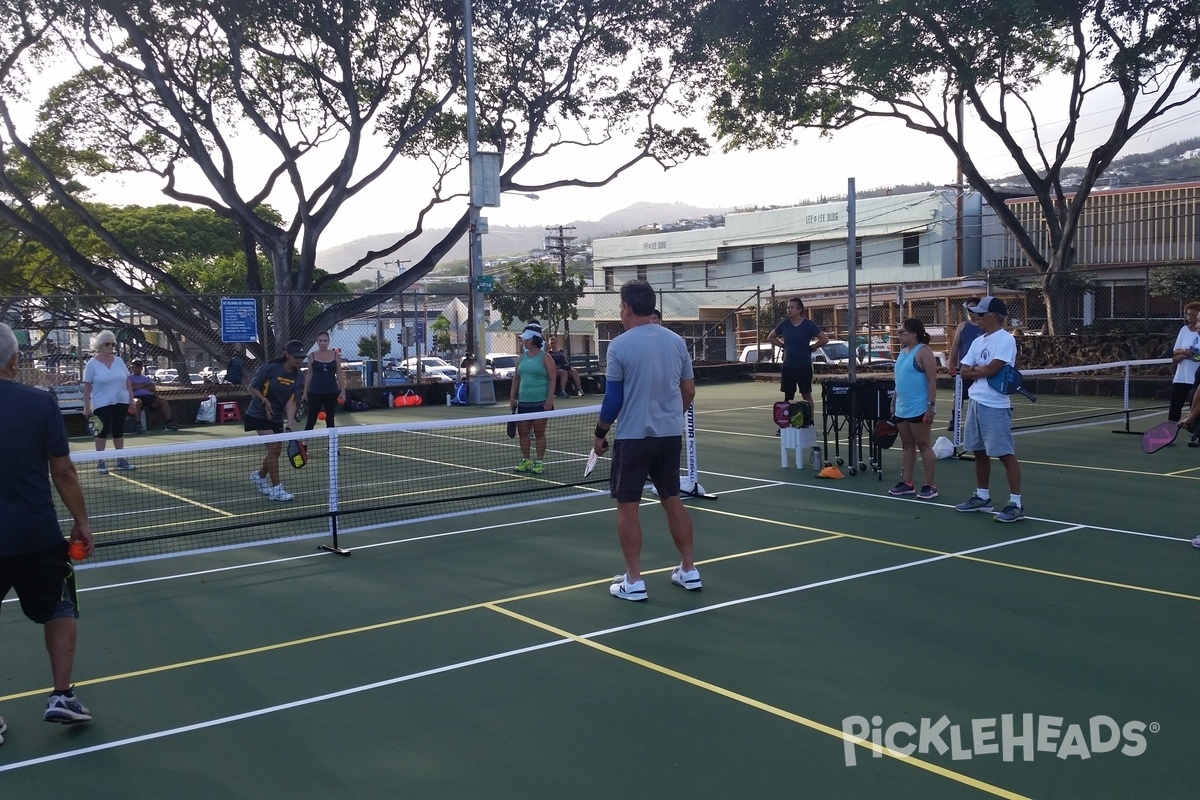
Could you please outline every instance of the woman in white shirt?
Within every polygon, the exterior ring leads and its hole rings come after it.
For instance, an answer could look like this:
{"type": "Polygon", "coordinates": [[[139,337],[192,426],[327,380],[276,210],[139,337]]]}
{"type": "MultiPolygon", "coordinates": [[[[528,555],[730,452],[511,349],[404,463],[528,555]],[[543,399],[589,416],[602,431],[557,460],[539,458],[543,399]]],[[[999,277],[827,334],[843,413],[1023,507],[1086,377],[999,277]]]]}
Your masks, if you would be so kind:
{"type": "MultiPolygon", "coordinates": [[[[122,359],[116,355],[116,339],[111,331],[103,330],[94,337],[91,344],[96,355],[85,364],[83,379],[83,399],[85,416],[97,416],[101,423],[101,430],[94,432],[96,451],[104,452],[107,438],[111,433],[116,451],[124,449],[124,425],[132,398],[130,373],[122,359]]],[[[118,457],[115,468],[125,472],[136,468],[125,459],[118,457]]],[[[97,464],[97,473],[107,474],[108,470],[105,460],[99,460],[97,464]]]]}
{"type": "Polygon", "coordinates": [[[1186,324],[1181,328],[1173,346],[1172,359],[1175,369],[1167,420],[1177,422],[1181,419],[1181,411],[1196,380],[1197,370],[1200,365],[1194,358],[1200,357],[1200,332],[1197,327],[1200,316],[1200,301],[1193,301],[1184,306],[1186,324]]]}

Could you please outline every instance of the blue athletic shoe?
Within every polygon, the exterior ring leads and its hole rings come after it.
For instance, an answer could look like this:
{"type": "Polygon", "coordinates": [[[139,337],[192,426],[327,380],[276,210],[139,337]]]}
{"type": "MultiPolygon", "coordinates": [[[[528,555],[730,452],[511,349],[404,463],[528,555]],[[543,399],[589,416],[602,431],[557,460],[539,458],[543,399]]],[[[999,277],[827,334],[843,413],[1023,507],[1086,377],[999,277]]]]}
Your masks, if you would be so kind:
{"type": "Polygon", "coordinates": [[[52,694],[49,698],[44,716],[44,720],[48,722],[66,724],[76,724],[91,721],[92,717],[88,709],[84,707],[72,691],[71,695],[59,694],[52,694]]]}
{"type": "Polygon", "coordinates": [[[996,515],[995,520],[1004,523],[1010,523],[1022,521],[1025,516],[1022,507],[1010,502],[1009,504],[996,515]]]}
{"type": "Polygon", "coordinates": [[[972,495],[968,500],[955,506],[955,510],[961,512],[969,512],[984,511],[989,512],[993,511],[993,505],[990,499],[985,500],[977,495],[972,495]]]}

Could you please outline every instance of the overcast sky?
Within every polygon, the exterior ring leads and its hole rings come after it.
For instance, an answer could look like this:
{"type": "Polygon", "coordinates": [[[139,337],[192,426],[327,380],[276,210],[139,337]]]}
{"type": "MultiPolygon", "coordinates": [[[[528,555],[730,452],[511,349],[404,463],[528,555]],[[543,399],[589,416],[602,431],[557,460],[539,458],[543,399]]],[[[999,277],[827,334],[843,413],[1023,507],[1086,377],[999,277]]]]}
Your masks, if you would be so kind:
{"type": "MultiPolygon", "coordinates": [[[[854,177],[859,190],[925,182],[948,184],[955,180],[955,163],[945,146],[932,136],[908,130],[893,120],[870,120],[823,139],[817,133],[801,132],[797,146],[769,151],[722,153],[717,146],[708,158],[695,159],[666,172],[650,161],[639,165],[603,188],[567,188],[541,192],[537,201],[506,193],[501,207],[484,209],[491,225],[540,226],[595,219],[638,202],[683,203],[700,207],[739,207],[794,204],[823,195],[845,194],[848,177],[854,177]]],[[[323,249],[374,234],[409,230],[416,210],[428,200],[429,179],[403,166],[386,174],[344,208],[321,239],[323,249]]],[[[1150,127],[1127,146],[1122,155],[1153,150],[1195,135],[1200,103],[1194,103],[1150,127]]],[[[1107,136],[1118,102],[1112,93],[1095,95],[1085,108],[1072,164],[1084,164],[1090,151],[1107,136]]],[[[1000,178],[1017,172],[1009,156],[980,125],[968,125],[966,139],[978,167],[988,178],[1000,178]]],[[[1065,118],[1065,81],[1051,81],[1030,98],[1050,148],[1065,118]]],[[[164,202],[157,180],[133,179],[120,185],[110,182],[97,188],[97,197],[113,202],[150,204],[164,202]]],[[[589,150],[587,162],[575,156],[574,170],[583,162],[591,179],[604,173],[603,151],[613,164],[629,156],[631,150],[608,147],[589,150]]],[[[450,224],[465,208],[465,199],[431,217],[426,227],[450,224]]],[[[549,179],[562,177],[562,161],[538,166],[549,179]]],[[[1027,123],[1013,122],[1014,131],[1027,145],[1033,139],[1027,123]]],[[[290,212],[285,197],[275,204],[287,216],[290,212]]],[[[260,163],[278,163],[266,154],[260,163]]],[[[335,142],[329,157],[340,154],[335,142]]],[[[691,123],[704,126],[701,115],[691,123]]],[[[190,188],[206,193],[199,183],[190,188]]]]}

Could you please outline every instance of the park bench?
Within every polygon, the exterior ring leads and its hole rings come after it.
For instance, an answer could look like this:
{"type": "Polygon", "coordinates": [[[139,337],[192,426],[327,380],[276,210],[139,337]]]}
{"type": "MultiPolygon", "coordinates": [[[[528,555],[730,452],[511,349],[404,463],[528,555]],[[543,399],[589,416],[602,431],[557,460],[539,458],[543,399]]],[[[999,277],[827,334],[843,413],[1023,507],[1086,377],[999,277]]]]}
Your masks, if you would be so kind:
{"type": "Polygon", "coordinates": [[[582,383],[594,385],[596,392],[603,393],[605,388],[604,379],[604,370],[597,355],[589,354],[571,354],[568,358],[569,365],[579,373],[582,383]]]}

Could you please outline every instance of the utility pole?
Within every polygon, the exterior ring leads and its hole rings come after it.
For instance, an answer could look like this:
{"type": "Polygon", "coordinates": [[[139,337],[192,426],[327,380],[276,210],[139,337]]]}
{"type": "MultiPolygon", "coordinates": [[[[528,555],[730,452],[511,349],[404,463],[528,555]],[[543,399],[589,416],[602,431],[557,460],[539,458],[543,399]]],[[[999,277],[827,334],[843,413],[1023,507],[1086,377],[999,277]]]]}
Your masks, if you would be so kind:
{"type": "MultiPolygon", "coordinates": [[[[558,256],[560,269],[560,279],[565,290],[567,278],[567,270],[566,266],[568,247],[568,242],[574,242],[576,237],[566,235],[566,231],[571,231],[575,230],[574,226],[559,226],[546,226],[545,230],[558,234],[545,237],[547,251],[558,256]]],[[[571,345],[569,319],[564,315],[564,326],[565,352],[569,358],[571,352],[571,345]]]]}
{"type": "MultiPolygon", "coordinates": [[[[956,229],[955,252],[956,277],[961,278],[964,274],[964,191],[962,161],[961,155],[957,160],[956,179],[956,229]]],[[[961,87],[955,96],[955,108],[957,132],[957,138],[960,149],[964,146],[963,93],[961,87]]]]}
{"type": "MultiPolygon", "coordinates": [[[[403,265],[411,263],[410,259],[398,259],[383,262],[385,265],[394,266],[397,272],[397,276],[401,275],[403,265]]],[[[400,335],[402,338],[404,331],[404,314],[403,301],[401,292],[401,302],[399,303],[400,313],[400,335]]],[[[401,360],[408,358],[403,339],[399,339],[401,354],[401,360]]],[[[380,324],[378,334],[382,339],[382,326],[380,324]]],[[[377,289],[378,287],[378,270],[377,272],[377,289]]],[[[377,305],[377,316],[380,305],[377,305]]],[[[382,351],[381,343],[378,348],[382,351]]],[[[382,362],[380,368],[382,374],[382,362]]]]}

